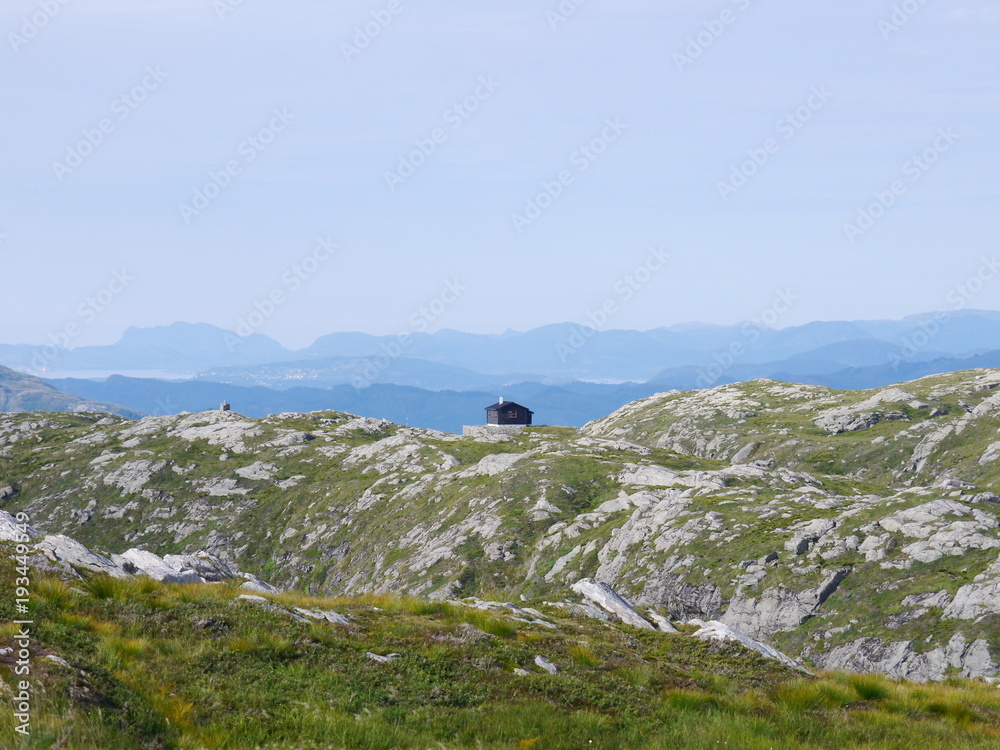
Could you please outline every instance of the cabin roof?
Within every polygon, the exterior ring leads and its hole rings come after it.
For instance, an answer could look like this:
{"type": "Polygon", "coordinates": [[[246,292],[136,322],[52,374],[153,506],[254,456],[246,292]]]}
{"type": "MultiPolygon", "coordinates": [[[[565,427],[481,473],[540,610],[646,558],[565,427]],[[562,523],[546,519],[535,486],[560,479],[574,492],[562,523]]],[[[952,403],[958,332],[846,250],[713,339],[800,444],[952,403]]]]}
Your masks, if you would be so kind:
{"type": "Polygon", "coordinates": [[[515,402],[505,401],[502,403],[499,402],[485,408],[488,411],[493,411],[508,410],[512,408],[522,409],[528,411],[528,408],[515,402]]]}

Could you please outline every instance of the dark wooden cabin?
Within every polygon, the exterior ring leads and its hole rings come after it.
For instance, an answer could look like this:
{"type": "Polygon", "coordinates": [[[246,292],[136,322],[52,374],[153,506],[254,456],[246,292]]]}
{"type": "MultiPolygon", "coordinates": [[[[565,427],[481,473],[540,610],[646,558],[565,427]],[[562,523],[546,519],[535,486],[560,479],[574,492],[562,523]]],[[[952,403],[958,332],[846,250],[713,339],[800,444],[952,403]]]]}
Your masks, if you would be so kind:
{"type": "Polygon", "coordinates": [[[512,402],[506,402],[501,398],[499,402],[486,408],[488,425],[521,425],[528,426],[532,424],[533,412],[522,405],[512,402]]]}

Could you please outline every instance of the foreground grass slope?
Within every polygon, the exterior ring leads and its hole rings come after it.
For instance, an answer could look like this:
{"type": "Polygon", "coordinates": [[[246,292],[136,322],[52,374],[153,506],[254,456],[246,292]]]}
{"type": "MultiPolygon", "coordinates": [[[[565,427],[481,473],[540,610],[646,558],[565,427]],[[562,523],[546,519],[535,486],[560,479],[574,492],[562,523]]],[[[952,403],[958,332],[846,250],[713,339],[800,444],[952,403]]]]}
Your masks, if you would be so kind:
{"type": "MultiPolygon", "coordinates": [[[[34,582],[31,617],[35,621],[33,734],[18,745],[9,710],[0,711],[0,735],[4,748],[343,748],[347,749],[502,748],[748,748],[993,748],[1000,742],[1000,691],[991,685],[956,680],[929,688],[877,677],[839,674],[810,679],[734,646],[709,645],[684,634],[669,635],[569,618],[564,611],[538,603],[545,626],[457,604],[384,596],[319,600],[294,594],[247,600],[238,590],[217,585],[164,585],[146,579],[120,580],[97,577],[68,583],[52,576],[34,582]],[[303,610],[335,612],[348,620],[346,626],[295,616],[303,610]],[[553,675],[535,665],[540,655],[559,668],[553,675]],[[399,654],[385,664],[371,658],[399,654]]],[[[0,561],[0,586],[7,590],[15,574],[5,554],[0,561]]],[[[15,619],[7,600],[0,602],[0,623],[15,619]]],[[[0,660],[0,678],[11,683],[10,659],[0,660]]],[[[0,634],[0,647],[12,636],[10,627],[0,634]]]]}

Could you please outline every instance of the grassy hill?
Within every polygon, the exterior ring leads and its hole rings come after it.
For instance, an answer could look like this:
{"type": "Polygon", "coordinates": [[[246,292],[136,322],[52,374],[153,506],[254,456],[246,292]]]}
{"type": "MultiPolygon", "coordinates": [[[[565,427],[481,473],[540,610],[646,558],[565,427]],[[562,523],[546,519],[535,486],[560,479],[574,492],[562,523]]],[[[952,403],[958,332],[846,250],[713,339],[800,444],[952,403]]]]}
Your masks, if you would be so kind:
{"type": "Polygon", "coordinates": [[[932,377],[880,391],[851,392],[759,381],[692,393],[668,393],[638,402],[582,430],[539,426],[512,438],[466,438],[332,412],[278,415],[256,420],[217,411],[129,421],[84,414],[14,415],[0,418],[0,492],[6,511],[24,511],[44,533],[65,533],[108,554],[136,546],[162,554],[206,550],[274,584],[316,595],[405,595],[438,601],[473,595],[500,601],[562,601],[571,583],[586,576],[608,583],[637,605],[675,621],[718,619],[787,652],[813,668],[868,671],[917,680],[1000,676],[1000,531],[998,487],[1000,372],[983,370],[932,377]]]}

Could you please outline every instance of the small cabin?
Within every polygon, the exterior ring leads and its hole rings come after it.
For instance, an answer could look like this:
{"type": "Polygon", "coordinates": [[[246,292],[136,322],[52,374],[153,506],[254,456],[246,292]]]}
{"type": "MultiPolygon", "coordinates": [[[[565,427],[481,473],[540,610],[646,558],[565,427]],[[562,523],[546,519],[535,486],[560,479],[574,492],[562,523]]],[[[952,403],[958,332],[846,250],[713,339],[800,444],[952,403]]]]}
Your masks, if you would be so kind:
{"type": "Polygon", "coordinates": [[[514,402],[505,402],[502,397],[497,403],[486,408],[488,425],[515,425],[530,426],[532,422],[533,412],[527,408],[514,402]]]}

